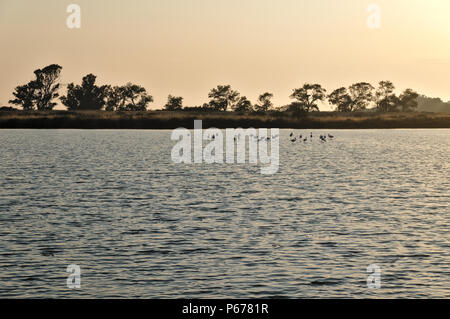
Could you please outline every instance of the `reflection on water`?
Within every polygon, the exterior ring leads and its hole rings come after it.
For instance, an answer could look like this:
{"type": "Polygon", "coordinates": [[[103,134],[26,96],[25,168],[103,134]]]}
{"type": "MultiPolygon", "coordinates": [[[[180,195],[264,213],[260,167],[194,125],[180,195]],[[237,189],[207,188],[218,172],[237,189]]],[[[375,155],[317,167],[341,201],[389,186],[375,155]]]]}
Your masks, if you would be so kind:
{"type": "MultiPolygon", "coordinates": [[[[237,164],[187,165],[172,164],[170,154],[173,143],[169,131],[6,130],[0,130],[0,297],[137,297],[141,298],[284,297],[450,297],[450,178],[450,130],[409,130],[313,131],[315,136],[331,132],[336,139],[322,144],[317,137],[313,142],[291,144],[288,130],[281,130],[279,174],[261,175],[258,166],[237,164]],[[66,267],[71,264],[81,265],[81,290],[71,290],[66,287],[66,267]],[[382,268],[381,290],[367,289],[367,266],[375,263],[382,268]]],[[[311,131],[295,131],[304,134],[311,131]]]]}

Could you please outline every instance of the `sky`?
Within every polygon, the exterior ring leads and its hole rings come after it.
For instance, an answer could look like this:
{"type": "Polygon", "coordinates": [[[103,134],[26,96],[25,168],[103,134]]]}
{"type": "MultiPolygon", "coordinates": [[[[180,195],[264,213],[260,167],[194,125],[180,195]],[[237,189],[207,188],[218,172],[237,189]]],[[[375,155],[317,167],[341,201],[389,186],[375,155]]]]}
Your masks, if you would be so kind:
{"type": "MultiPolygon", "coordinates": [[[[1,50],[0,105],[8,105],[15,87],[32,79],[34,70],[55,63],[63,66],[61,83],[80,83],[82,77],[89,73],[97,75],[98,84],[120,85],[130,82],[144,86],[155,100],[148,108],[157,109],[164,105],[169,94],[184,97],[184,105],[193,106],[207,102],[210,89],[220,84],[228,84],[254,102],[260,93],[271,92],[277,105],[288,104],[293,88],[300,87],[306,82],[320,83],[330,92],[337,88],[362,81],[375,85],[382,80],[390,80],[397,86],[398,93],[407,88],[412,88],[424,95],[450,100],[450,0],[444,0],[240,0],[45,0],[0,0],[0,36],[1,50]],[[68,4],[77,3],[81,9],[81,28],[69,29],[66,24],[68,4]],[[367,9],[372,2],[380,8],[380,28],[368,28],[367,21],[371,13],[367,9]]],[[[322,110],[330,109],[328,105],[321,105],[322,110]]]]}

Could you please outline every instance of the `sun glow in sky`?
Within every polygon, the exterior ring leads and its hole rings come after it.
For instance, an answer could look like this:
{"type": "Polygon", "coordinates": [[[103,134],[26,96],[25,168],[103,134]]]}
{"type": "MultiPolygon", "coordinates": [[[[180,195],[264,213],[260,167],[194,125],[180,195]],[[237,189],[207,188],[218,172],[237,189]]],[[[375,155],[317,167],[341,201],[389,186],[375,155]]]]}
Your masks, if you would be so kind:
{"type": "Polygon", "coordinates": [[[361,81],[370,82],[374,85],[381,80],[392,80],[399,91],[410,87],[426,95],[450,100],[450,0],[444,0],[308,0],[130,0],[126,1],[116,0],[0,0],[0,36],[1,50],[0,105],[7,105],[15,86],[28,82],[33,76],[33,70],[54,63],[62,65],[62,83],[79,82],[88,72],[97,75],[99,84],[121,85],[129,81],[143,86],[156,98],[150,108],[162,108],[169,94],[184,96],[184,105],[195,106],[208,101],[207,95],[210,89],[218,84],[229,84],[254,102],[258,95],[267,91],[274,93],[276,105],[288,104],[292,89],[306,82],[320,83],[330,92],[336,88],[361,81]],[[66,25],[66,8],[71,2],[81,6],[81,29],[69,29],[66,25]],[[367,8],[373,2],[381,7],[381,29],[369,29],[366,24],[368,16],[367,8]]]}

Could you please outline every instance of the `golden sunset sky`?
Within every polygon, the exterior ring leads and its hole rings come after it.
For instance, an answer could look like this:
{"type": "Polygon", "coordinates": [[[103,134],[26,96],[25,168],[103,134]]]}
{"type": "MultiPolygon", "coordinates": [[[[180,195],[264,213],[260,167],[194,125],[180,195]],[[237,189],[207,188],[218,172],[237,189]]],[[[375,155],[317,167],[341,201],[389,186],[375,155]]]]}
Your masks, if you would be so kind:
{"type": "Polygon", "coordinates": [[[392,80],[399,91],[410,87],[423,94],[450,100],[450,0],[308,0],[71,0],[0,0],[0,32],[1,50],[0,105],[8,105],[14,87],[32,80],[34,70],[53,63],[63,66],[61,83],[79,82],[88,72],[97,75],[99,84],[124,84],[129,81],[143,86],[156,98],[149,108],[162,108],[169,94],[184,96],[184,105],[195,106],[208,101],[207,95],[210,89],[218,84],[229,84],[254,102],[259,94],[268,91],[274,93],[276,105],[288,104],[292,89],[306,82],[320,83],[329,91],[360,81],[370,82],[374,85],[381,80],[392,80]],[[66,27],[67,7],[71,2],[81,6],[81,29],[70,29],[66,27]],[[381,7],[381,29],[369,29],[366,24],[368,16],[367,8],[373,2],[381,7]]]}

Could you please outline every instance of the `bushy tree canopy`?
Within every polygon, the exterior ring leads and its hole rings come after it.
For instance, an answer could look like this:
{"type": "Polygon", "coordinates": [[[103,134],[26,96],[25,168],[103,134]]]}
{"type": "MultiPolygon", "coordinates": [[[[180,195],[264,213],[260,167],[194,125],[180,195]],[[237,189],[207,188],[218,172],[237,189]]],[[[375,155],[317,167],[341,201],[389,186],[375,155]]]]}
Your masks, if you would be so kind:
{"type": "Polygon", "coordinates": [[[254,108],[256,112],[265,113],[274,106],[271,100],[273,98],[273,94],[268,92],[265,92],[258,97],[258,102],[259,103],[255,104],[254,108]]]}
{"type": "Polygon", "coordinates": [[[183,108],[182,101],[183,103],[183,97],[177,97],[170,95],[168,96],[168,100],[165,106],[164,105],[165,110],[171,111],[180,110],[183,108]]]}
{"type": "Polygon", "coordinates": [[[131,83],[127,83],[126,85],[122,86],[108,87],[106,90],[106,110],[133,111],[146,111],[148,103],[153,102],[153,97],[147,93],[146,89],[140,86],[131,83]]]}
{"type": "Polygon", "coordinates": [[[418,100],[419,94],[413,90],[411,89],[407,89],[400,95],[399,99],[399,103],[402,109],[402,111],[406,112],[411,111],[417,109],[418,105],[418,100]]]}
{"type": "Polygon", "coordinates": [[[379,86],[376,91],[374,98],[377,110],[383,112],[391,112],[396,111],[399,104],[399,100],[394,93],[395,87],[392,82],[388,81],[379,81],[379,86]]]}
{"type": "Polygon", "coordinates": [[[238,99],[238,101],[233,106],[233,111],[242,113],[251,112],[252,110],[252,105],[251,101],[246,98],[248,97],[243,96],[238,99]]]}
{"type": "Polygon", "coordinates": [[[358,111],[365,110],[369,106],[373,99],[373,93],[374,87],[369,83],[364,82],[360,82],[354,84],[349,87],[349,93],[351,101],[350,111],[358,111]]]}
{"type": "Polygon", "coordinates": [[[326,90],[319,84],[311,84],[307,83],[301,88],[294,89],[292,94],[291,94],[290,98],[297,100],[297,103],[291,105],[300,108],[307,112],[315,111],[319,111],[319,106],[318,108],[317,102],[322,101],[325,99],[326,90]]]}
{"type": "Polygon", "coordinates": [[[230,85],[218,85],[217,87],[212,89],[208,95],[210,99],[210,107],[214,110],[222,111],[226,111],[229,107],[233,108],[235,103],[238,101],[239,95],[237,91],[232,90],[230,85]]]}
{"type": "Polygon", "coordinates": [[[57,103],[52,101],[59,96],[58,92],[60,85],[58,82],[62,68],[62,67],[56,64],[52,64],[42,69],[35,70],[34,73],[36,78],[28,83],[28,84],[16,87],[13,93],[15,99],[8,101],[10,103],[21,106],[25,110],[29,110],[34,109],[35,105],[38,110],[52,110],[57,103]]]}
{"type": "Polygon", "coordinates": [[[328,96],[328,100],[330,104],[335,106],[336,107],[336,111],[343,112],[351,112],[352,110],[352,105],[353,105],[351,97],[345,87],[341,87],[341,88],[335,90],[330,94],[328,96]]]}
{"type": "Polygon", "coordinates": [[[103,108],[106,102],[105,101],[108,86],[100,86],[95,85],[96,76],[92,74],[89,74],[83,77],[81,86],[73,83],[68,84],[67,89],[67,95],[61,97],[62,103],[70,110],[99,110],[103,108]]]}

